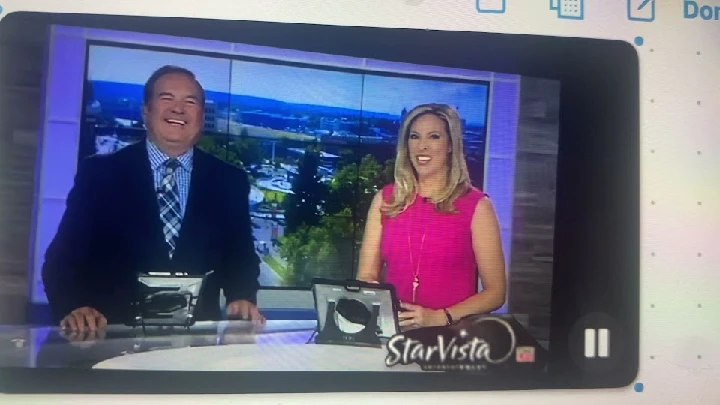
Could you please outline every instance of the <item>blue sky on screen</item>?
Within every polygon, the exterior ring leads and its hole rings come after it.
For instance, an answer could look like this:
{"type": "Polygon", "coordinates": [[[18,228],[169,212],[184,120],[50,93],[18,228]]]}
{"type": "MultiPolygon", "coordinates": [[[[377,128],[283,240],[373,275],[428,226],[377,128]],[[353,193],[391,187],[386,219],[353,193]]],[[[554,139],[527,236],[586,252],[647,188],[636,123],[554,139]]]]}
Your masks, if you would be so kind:
{"type": "Polygon", "coordinates": [[[232,69],[231,92],[236,94],[275,99],[291,103],[319,105],[354,109],[361,110],[363,78],[362,74],[358,74],[317,69],[241,61],[234,61],[232,69]]]}
{"type": "Polygon", "coordinates": [[[101,46],[91,46],[88,67],[88,79],[135,84],[144,84],[153,71],[166,64],[178,65],[193,71],[206,90],[273,99],[291,103],[307,104],[338,107],[399,115],[403,108],[411,109],[415,105],[432,102],[449,104],[458,108],[462,117],[472,124],[484,124],[487,101],[486,86],[479,84],[458,83],[382,76],[368,74],[364,77],[360,74],[241,61],[175,53],[101,46]]]}
{"type": "Polygon", "coordinates": [[[88,79],[93,80],[144,85],[153,72],[164,65],[177,65],[190,70],[195,74],[206,91],[228,92],[230,88],[229,82],[231,61],[225,58],[215,58],[204,56],[145,50],[102,46],[91,46],[88,59],[88,79]]]}
{"type": "Polygon", "coordinates": [[[484,124],[487,98],[485,85],[380,76],[369,74],[363,75],[315,69],[241,61],[234,61],[232,69],[231,92],[237,94],[279,99],[286,102],[332,106],[399,115],[403,108],[410,109],[416,105],[430,102],[445,103],[458,107],[468,122],[484,124]]]}
{"type": "Polygon", "coordinates": [[[364,83],[364,96],[363,109],[369,111],[394,112],[398,114],[404,108],[410,109],[417,105],[427,103],[439,103],[448,104],[457,108],[461,117],[466,119],[469,124],[484,125],[486,117],[487,95],[487,86],[483,84],[473,84],[408,78],[366,75],[364,83]]]}

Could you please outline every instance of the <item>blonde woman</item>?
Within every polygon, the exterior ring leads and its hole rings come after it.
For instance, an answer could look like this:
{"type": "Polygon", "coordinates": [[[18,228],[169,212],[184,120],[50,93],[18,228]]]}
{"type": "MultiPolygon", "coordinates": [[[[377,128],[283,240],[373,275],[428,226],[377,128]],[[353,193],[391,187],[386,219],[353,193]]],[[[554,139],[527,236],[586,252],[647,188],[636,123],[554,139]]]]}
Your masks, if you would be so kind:
{"type": "Polygon", "coordinates": [[[399,134],[395,170],[395,183],[384,187],[375,197],[369,211],[361,252],[357,279],[369,282],[380,282],[382,268],[385,267],[384,282],[395,286],[403,311],[400,315],[400,327],[407,328],[448,325],[468,315],[492,312],[502,306],[506,298],[505,266],[497,217],[491,202],[484,193],[471,185],[463,151],[462,124],[457,112],[448,105],[428,104],[416,107],[406,115],[399,134]],[[478,293],[478,275],[484,290],[478,293]]]}

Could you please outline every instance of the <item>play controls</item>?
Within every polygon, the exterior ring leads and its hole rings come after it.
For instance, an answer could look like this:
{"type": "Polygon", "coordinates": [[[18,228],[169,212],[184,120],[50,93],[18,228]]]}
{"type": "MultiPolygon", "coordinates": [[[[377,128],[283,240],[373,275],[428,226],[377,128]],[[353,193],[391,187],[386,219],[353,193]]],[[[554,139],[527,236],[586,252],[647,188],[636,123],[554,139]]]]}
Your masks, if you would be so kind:
{"type": "Polygon", "coordinates": [[[620,363],[625,353],[626,344],[623,330],[619,323],[605,313],[591,313],[580,318],[571,329],[568,341],[571,359],[583,370],[589,372],[603,373],[611,371],[620,363]]]}

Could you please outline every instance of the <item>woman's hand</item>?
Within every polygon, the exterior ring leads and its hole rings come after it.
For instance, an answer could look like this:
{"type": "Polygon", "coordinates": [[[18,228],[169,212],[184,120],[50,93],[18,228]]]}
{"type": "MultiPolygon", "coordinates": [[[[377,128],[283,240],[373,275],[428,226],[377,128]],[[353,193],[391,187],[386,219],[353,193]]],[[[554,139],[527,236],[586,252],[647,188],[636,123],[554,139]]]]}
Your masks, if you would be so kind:
{"type": "Polygon", "coordinates": [[[436,310],[424,308],[418,305],[406,303],[401,303],[401,308],[405,309],[405,311],[399,313],[400,327],[412,329],[415,328],[435,326],[445,326],[448,322],[443,310],[436,310]]]}

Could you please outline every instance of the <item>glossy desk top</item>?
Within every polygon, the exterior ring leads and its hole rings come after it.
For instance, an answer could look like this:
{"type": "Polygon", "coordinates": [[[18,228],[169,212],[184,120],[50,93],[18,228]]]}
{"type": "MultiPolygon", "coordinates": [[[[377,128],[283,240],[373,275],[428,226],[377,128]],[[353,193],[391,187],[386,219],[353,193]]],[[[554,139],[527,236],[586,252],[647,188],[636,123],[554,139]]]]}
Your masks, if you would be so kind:
{"type": "Polygon", "coordinates": [[[101,331],[94,333],[76,334],[68,333],[57,327],[7,326],[0,327],[0,367],[71,367],[90,368],[100,362],[113,358],[131,354],[188,347],[242,344],[304,344],[311,338],[316,321],[267,321],[265,326],[256,326],[244,321],[199,322],[189,329],[174,327],[158,327],[134,328],[121,325],[110,325],[101,331]]]}
{"type": "Polygon", "coordinates": [[[0,326],[0,367],[105,369],[185,371],[421,371],[418,365],[385,367],[384,360],[388,353],[386,348],[371,348],[337,345],[322,345],[311,343],[316,325],[315,320],[269,320],[265,326],[255,326],[245,321],[199,322],[188,329],[180,327],[157,327],[135,328],[119,325],[110,325],[97,333],[71,334],[57,327],[0,326]]]}
{"type": "Polygon", "coordinates": [[[149,327],[142,329],[112,324],[98,333],[71,334],[56,327],[0,327],[0,367],[61,368],[193,371],[413,371],[420,371],[419,367],[385,367],[384,360],[387,352],[385,348],[369,348],[308,343],[312,338],[317,321],[295,321],[272,320],[262,327],[243,321],[199,322],[189,329],[149,327]]]}

